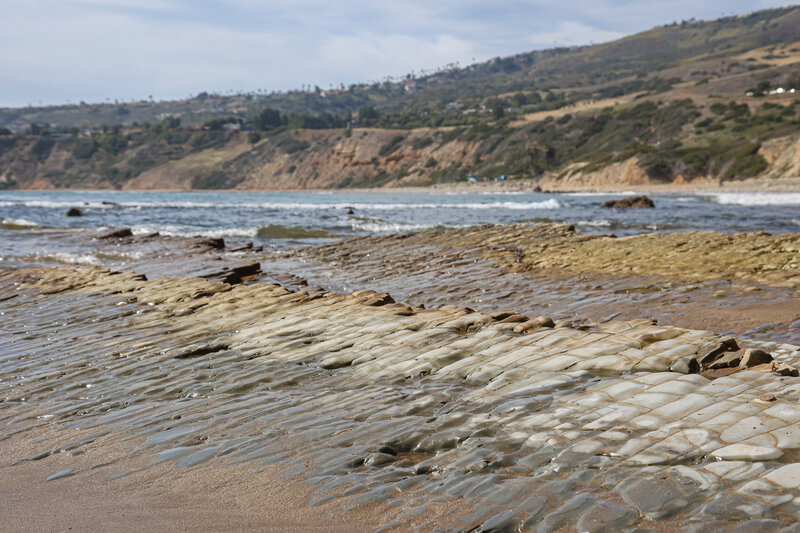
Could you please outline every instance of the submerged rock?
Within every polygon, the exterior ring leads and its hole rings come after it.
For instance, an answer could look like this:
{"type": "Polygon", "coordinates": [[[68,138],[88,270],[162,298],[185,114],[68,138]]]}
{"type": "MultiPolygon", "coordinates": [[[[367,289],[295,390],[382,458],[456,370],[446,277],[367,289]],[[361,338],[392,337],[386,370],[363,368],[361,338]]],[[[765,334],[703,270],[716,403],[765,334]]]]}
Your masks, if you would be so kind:
{"type": "Polygon", "coordinates": [[[75,207],[71,207],[65,214],[65,216],[72,217],[79,217],[84,215],[84,214],[81,209],[75,207]]]}
{"type": "Polygon", "coordinates": [[[113,230],[99,234],[97,237],[99,239],[117,239],[129,237],[133,236],[132,232],[130,228],[122,228],[113,230]]]}
{"type": "Polygon", "coordinates": [[[225,244],[224,239],[220,238],[206,237],[200,237],[189,240],[195,247],[202,248],[206,248],[216,250],[220,250],[225,249],[225,244]]]}
{"type": "Polygon", "coordinates": [[[601,205],[601,208],[654,208],[655,206],[654,202],[648,196],[635,196],[626,198],[614,200],[608,200],[601,205]]]}

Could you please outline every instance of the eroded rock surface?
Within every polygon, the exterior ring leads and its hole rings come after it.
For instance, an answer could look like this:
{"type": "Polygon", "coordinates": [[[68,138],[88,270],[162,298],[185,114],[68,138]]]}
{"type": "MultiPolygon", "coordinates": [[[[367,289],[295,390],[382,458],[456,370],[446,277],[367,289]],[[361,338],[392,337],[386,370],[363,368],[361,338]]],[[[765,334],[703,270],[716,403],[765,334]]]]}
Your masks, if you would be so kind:
{"type": "MultiPolygon", "coordinates": [[[[0,439],[35,431],[45,423],[114,435],[121,441],[146,438],[142,453],[173,464],[176,471],[211,461],[263,464],[318,486],[310,506],[337,499],[344,510],[371,502],[388,501],[401,509],[390,526],[424,514],[427,503],[449,501],[472,506],[472,512],[455,514],[448,526],[453,529],[553,531],[578,525],[582,531],[617,530],[656,522],[682,528],[713,525],[715,531],[733,530],[757,519],[773,520],[777,530],[799,519],[797,453],[800,448],[800,379],[767,369],[725,368],[736,372],[721,377],[689,373],[709,367],[738,348],[751,349],[747,357],[763,357],[755,347],[709,332],[654,325],[649,319],[574,327],[504,311],[488,314],[454,306],[429,310],[397,303],[388,294],[362,290],[352,294],[293,292],[277,284],[231,285],[196,278],[147,278],[100,268],[55,268],[0,272],[0,336],[7,346],[0,355],[0,439]]],[[[19,453],[18,460],[54,461],[54,456],[91,449],[94,441],[60,442],[57,436],[19,453]]],[[[776,364],[794,367],[800,361],[800,351],[790,344],[767,349],[776,364]]],[[[69,479],[59,475],[69,464],[59,463],[51,483],[69,483],[81,476],[80,468],[69,479]]],[[[110,478],[127,474],[130,465],[104,464],[110,478]]]]}
{"type": "Polygon", "coordinates": [[[386,291],[407,302],[428,306],[463,305],[493,313],[499,304],[528,314],[547,314],[558,320],[656,318],[658,322],[735,334],[766,341],[800,342],[800,269],[800,235],[730,234],[711,232],[660,233],[621,238],[576,233],[571,226],[545,224],[530,226],[485,226],[467,229],[352,239],[290,252],[264,263],[264,271],[287,269],[306,278],[310,284],[347,292],[365,287],[386,291]]]}

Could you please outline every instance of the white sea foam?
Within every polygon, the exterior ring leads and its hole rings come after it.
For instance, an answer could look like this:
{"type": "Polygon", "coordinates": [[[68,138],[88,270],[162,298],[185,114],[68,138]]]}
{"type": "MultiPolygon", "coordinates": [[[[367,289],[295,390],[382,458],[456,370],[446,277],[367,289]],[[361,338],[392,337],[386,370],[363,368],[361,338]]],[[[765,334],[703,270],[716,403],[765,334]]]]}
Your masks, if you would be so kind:
{"type": "Polygon", "coordinates": [[[192,237],[231,238],[252,238],[256,237],[259,227],[232,228],[218,229],[198,230],[180,226],[170,225],[161,226],[149,225],[143,226],[135,226],[130,229],[134,235],[145,235],[157,232],[162,235],[169,236],[192,237]]]}
{"type": "Polygon", "coordinates": [[[110,209],[116,205],[99,202],[71,201],[56,201],[34,200],[12,200],[10,201],[0,201],[0,207],[18,207],[18,206],[62,209],[76,207],[83,209],[85,208],[100,209],[110,209]]]}
{"type": "Polygon", "coordinates": [[[716,193],[709,196],[712,200],[724,205],[760,206],[771,205],[800,205],[800,193],[716,193]]]}
{"type": "Polygon", "coordinates": [[[24,219],[0,218],[0,224],[5,225],[11,226],[26,227],[36,227],[40,225],[34,222],[24,219]]]}
{"type": "Polygon", "coordinates": [[[574,225],[580,226],[595,227],[609,227],[612,225],[611,221],[604,219],[598,220],[582,220],[574,222],[574,225]]]}
{"type": "Polygon", "coordinates": [[[605,196],[634,195],[641,194],[634,191],[621,191],[619,192],[575,192],[559,193],[568,196],[573,196],[577,197],[590,196],[605,196]]]}
{"type": "Polygon", "coordinates": [[[228,208],[233,207],[263,209],[280,210],[344,210],[351,208],[355,210],[383,210],[387,211],[417,209],[440,209],[445,208],[481,210],[486,209],[512,209],[516,210],[539,209],[556,209],[562,206],[556,199],[549,199],[541,202],[474,202],[460,203],[456,202],[440,203],[317,203],[291,202],[265,202],[259,203],[217,204],[201,202],[180,202],[164,204],[152,204],[152,207],[195,208],[228,208]]]}
{"type": "Polygon", "coordinates": [[[465,225],[422,224],[393,223],[389,222],[360,222],[351,225],[351,230],[372,233],[397,233],[415,231],[419,231],[436,228],[446,228],[451,229],[469,227],[465,225]]]}
{"type": "Polygon", "coordinates": [[[100,261],[97,257],[91,254],[80,254],[64,252],[59,252],[45,257],[48,257],[58,262],[66,264],[87,265],[99,265],[100,261]]]}
{"type": "MultiPolygon", "coordinates": [[[[130,209],[149,208],[168,208],[185,209],[206,208],[210,209],[233,208],[240,208],[286,210],[321,210],[340,209],[385,210],[453,208],[458,209],[512,209],[516,210],[539,209],[556,209],[562,207],[558,200],[552,198],[539,202],[470,202],[462,203],[456,202],[424,203],[330,203],[278,202],[259,202],[225,203],[184,201],[178,202],[119,202],[116,206],[130,209]]],[[[0,207],[18,206],[52,208],[62,209],[74,206],[103,209],[114,207],[110,205],[97,202],[84,203],[40,201],[6,201],[0,202],[0,207]]]]}

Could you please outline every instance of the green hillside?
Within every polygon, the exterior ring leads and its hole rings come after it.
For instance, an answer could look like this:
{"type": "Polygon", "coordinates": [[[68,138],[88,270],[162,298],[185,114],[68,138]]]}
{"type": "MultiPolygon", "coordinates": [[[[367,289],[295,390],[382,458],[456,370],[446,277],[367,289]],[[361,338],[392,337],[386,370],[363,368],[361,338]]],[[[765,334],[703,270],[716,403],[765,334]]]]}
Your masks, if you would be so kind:
{"type": "MultiPolygon", "coordinates": [[[[296,159],[330,158],[329,150],[358,131],[374,154],[369,160],[337,166],[326,160],[324,177],[317,162],[303,175],[303,165],[282,165],[290,175],[276,180],[283,187],[311,183],[326,186],[414,183],[425,184],[462,179],[469,174],[530,178],[593,171],[634,158],[651,179],[666,181],[706,176],[729,180],[750,177],[771,170],[761,147],[766,140],[798,134],[800,91],[800,7],[790,7],[707,21],[680,21],[601,45],[535,51],[400,81],[338,89],[224,96],[203,93],[182,101],[115,103],[0,109],[0,166],[0,186],[17,187],[42,179],[58,186],[122,186],[148,170],[205,151],[218,151],[207,167],[191,166],[201,176],[191,184],[197,187],[249,186],[247,176],[287,154],[296,159]]],[[[259,176],[258,186],[272,186],[259,176]]]]}

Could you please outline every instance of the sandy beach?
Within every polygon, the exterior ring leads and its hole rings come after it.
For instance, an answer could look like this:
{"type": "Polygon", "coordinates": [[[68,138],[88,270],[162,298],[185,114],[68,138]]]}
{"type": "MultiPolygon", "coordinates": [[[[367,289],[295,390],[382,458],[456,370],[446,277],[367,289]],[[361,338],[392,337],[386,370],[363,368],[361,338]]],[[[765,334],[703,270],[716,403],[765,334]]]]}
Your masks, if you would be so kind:
{"type": "Polygon", "coordinates": [[[730,532],[740,526],[778,530],[795,522],[796,414],[800,352],[797,341],[798,235],[699,233],[647,234],[622,239],[580,234],[566,226],[494,226],[360,239],[286,251],[261,250],[215,241],[124,235],[86,242],[101,249],[149,250],[126,271],[76,266],[4,270],[0,275],[1,335],[11,342],[2,359],[0,470],[4,489],[3,521],[14,531],[164,529],[341,531],[412,530],[495,531],[618,530],[635,526],[675,531],[697,526],[730,532]],[[372,288],[376,290],[336,291],[334,284],[372,288]],[[213,257],[228,248],[240,250],[226,259],[213,257]],[[667,260],[639,271],[654,255],[667,260]]]}

